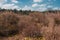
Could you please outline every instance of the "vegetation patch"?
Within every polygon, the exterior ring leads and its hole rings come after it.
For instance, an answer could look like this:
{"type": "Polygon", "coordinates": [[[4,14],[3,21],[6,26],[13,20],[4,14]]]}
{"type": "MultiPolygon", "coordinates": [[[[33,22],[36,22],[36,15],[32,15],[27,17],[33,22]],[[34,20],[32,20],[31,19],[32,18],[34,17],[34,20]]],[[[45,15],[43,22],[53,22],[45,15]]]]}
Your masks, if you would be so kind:
{"type": "Polygon", "coordinates": [[[24,40],[45,40],[45,38],[43,37],[36,38],[35,36],[35,38],[25,37],[24,40]]]}
{"type": "Polygon", "coordinates": [[[0,17],[0,36],[4,37],[4,36],[8,37],[6,36],[11,36],[16,34],[19,33],[19,29],[18,25],[17,25],[19,20],[17,16],[14,14],[1,14],[0,17]]]}

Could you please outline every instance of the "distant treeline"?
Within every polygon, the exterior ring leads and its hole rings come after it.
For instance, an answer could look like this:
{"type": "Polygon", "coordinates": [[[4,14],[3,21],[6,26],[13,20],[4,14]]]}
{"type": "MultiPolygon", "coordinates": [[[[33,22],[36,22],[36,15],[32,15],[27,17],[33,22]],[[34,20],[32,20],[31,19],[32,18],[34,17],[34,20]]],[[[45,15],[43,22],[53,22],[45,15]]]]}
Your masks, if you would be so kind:
{"type": "Polygon", "coordinates": [[[35,12],[46,13],[55,13],[60,12],[60,10],[48,10],[44,11],[40,12],[42,11],[36,11],[26,10],[22,10],[12,9],[14,10],[10,9],[1,9],[0,7],[0,12],[8,11],[9,12],[13,12],[18,14],[22,14],[26,15],[24,14],[29,15],[27,14],[35,12]]]}

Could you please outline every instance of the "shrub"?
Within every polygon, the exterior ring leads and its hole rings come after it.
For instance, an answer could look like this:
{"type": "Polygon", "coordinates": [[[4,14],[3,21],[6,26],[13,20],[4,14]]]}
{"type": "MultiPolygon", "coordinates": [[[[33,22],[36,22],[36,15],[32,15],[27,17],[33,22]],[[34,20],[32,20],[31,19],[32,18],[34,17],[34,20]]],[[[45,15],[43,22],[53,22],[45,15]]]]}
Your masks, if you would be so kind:
{"type": "Polygon", "coordinates": [[[18,16],[12,13],[2,13],[4,14],[0,14],[0,36],[11,36],[17,34],[19,32],[18,28],[18,24],[17,26],[19,19],[20,18],[16,17],[18,16]]]}
{"type": "Polygon", "coordinates": [[[56,18],[54,19],[55,25],[60,25],[60,19],[56,18]]]}

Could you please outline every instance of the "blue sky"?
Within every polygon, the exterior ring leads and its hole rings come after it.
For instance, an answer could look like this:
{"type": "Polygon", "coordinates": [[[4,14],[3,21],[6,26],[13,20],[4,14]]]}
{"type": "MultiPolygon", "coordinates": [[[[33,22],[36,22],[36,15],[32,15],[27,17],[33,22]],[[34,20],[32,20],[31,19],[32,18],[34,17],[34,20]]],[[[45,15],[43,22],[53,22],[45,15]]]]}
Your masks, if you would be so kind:
{"type": "Polygon", "coordinates": [[[13,9],[22,10],[20,9],[25,10],[29,10],[40,11],[44,11],[51,8],[51,9],[56,10],[60,10],[60,0],[0,0],[0,8],[4,9],[2,8],[9,9],[13,9]]]}

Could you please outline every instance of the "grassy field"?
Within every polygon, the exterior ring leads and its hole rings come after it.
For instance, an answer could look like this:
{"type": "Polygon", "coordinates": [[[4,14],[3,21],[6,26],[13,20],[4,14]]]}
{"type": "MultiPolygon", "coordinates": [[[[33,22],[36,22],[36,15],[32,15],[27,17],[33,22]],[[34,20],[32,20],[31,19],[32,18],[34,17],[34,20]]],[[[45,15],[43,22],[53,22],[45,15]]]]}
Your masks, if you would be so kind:
{"type": "Polygon", "coordinates": [[[0,14],[0,40],[60,40],[60,30],[59,32],[60,28],[60,11],[55,12],[57,11],[52,11],[50,12],[51,11],[41,12],[35,12],[37,11],[31,12],[25,12],[27,11],[23,12],[19,12],[7,11],[3,11],[5,12],[1,11],[0,14]]]}

